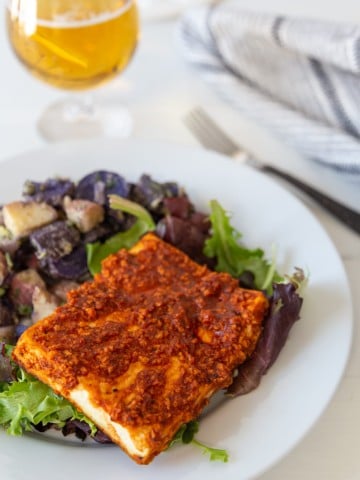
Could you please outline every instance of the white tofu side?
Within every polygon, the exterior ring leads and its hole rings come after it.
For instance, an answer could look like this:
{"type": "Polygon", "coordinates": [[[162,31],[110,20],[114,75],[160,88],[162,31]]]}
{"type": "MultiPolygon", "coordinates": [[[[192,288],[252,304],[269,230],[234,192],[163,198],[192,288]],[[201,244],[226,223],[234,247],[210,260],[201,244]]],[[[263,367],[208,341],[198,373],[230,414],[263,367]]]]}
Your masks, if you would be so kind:
{"type": "Polygon", "coordinates": [[[136,443],[136,441],[126,427],[122,426],[122,425],[111,420],[109,414],[102,409],[93,405],[90,400],[88,392],[80,386],[80,385],[70,392],[70,398],[75,405],[101,429],[105,433],[109,436],[130,455],[140,457],[140,458],[145,457],[149,454],[150,450],[149,448],[140,448],[136,443]]]}

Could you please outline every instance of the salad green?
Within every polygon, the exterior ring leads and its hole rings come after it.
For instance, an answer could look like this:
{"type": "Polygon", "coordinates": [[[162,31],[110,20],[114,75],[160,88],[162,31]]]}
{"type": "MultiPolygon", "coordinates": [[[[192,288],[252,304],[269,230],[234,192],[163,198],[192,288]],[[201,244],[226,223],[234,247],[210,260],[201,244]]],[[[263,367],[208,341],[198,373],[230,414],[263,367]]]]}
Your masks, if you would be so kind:
{"type": "Polygon", "coordinates": [[[211,210],[210,217],[212,232],[211,237],[206,240],[204,251],[205,255],[211,258],[216,258],[217,263],[216,268],[217,271],[226,272],[237,278],[241,276],[244,272],[250,272],[254,277],[254,282],[255,288],[266,291],[269,295],[272,291],[272,283],[282,281],[282,277],[277,273],[274,258],[271,263],[265,258],[263,250],[259,248],[253,249],[249,249],[242,245],[240,241],[242,234],[231,225],[229,214],[222,207],[217,200],[211,200],[210,205],[211,210]]]}
{"type": "Polygon", "coordinates": [[[109,255],[117,252],[122,248],[129,248],[133,245],[147,232],[155,230],[156,226],[149,212],[142,206],[134,202],[116,195],[109,195],[110,207],[113,209],[128,213],[136,217],[135,223],[126,231],[117,233],[108,239],[103,243],[97,242],[86,245],[87,261],[89,270],[92,275],[100,272],[101,268],[101,262],[109,255]]]}
{"type": "MultiPolygon", "coordinates": [[[[31,430],[38,425],[43,427],[49,424],[61,429],[69,419],[87,423],[92,437],[96,434],[97,428],[89,419],[74,408],[67,400],[56,394],[48,387],[9,360],[11,364],[11,380],[0,380],[0,425],[4,426],[9,434],[18,435],[31,430]]],[[[231,225],[230,216],[215,199],[210,204],[210,233],[205,242],[204,249],[205,257],[216,259],[216,270],[228,273],[238,279],[245,273],[249,273],[253,276],[254,288],[266,291],[270,296],[277,290],[277,282],[285,280],[277,272],[274,258],[270,263],[266,258],[263,249],[248,249],[240,242],[242,235],[231,225]]],[[[139,240],[144,233],[156,230],[156,225],[150,213],[142,205],[116,195],[109,195],[109,204],[111,208],[125,212],[135,217],[134,223],[128,230],[117,233],[102,243],[97,242],[86,245],[88,268],[92,275],[100,272],[102,259],[122,248],[129,248],[139,240]]],[[[280,314],[280,320],[286,319],[286,329],[276,317],[278,310],[274,310],[275,326],[270,324],[269,330],[284,329],[285,333],[279,344],[274,347],[266,344],[266,349],[269,353],[269,364],[281,348],[291,326],[298,317],[298,312],[301,306],[294,285],[291,292],[286,291],[289,306],[286,304],[286,317],[280,314]]],[[[213,448],[203,444],[194,437],[200,427],[198,421],[192,421],[180,428],[169,446],[179,443],[196,445],[209,455],[210,460],[228,462],[228,454],[225,450],[213,448]]],[[[257,370],[259,382],[263,372],[257,365],[258,358],[262,358],[262,352],[258,352],[251,370],[257,370]]],[[[8,346],[4,347],[3,358],[0,345],[0,361],[10,357],[12,347],[8,346]]]]}
{"type": "MultiPolygon", "coordinates": [[[[20,436],[27,431],[33,431],[35,426],[44,426],[51,424],[60,430],[68,420],[78,420],[85,423],[89,426],[92,437],[98,430],[95,424],[64,398],[54,393],[52,389],[29,374],[16,364],[10,360],[13,347],[5,344],[5,358],[9,359],[11,364],[13,379],[9,382],[0,382],[0,425],[4,426],[8,434],[20,436]]],[[[171,443],[170,447],[178,443],[193,444],[201,448],[204,454],[208,454],[211,461],[228,462],[228,453],[224,450],[208,446],[196,439],[195,435],[199,429],[199,421],[191,421],[180,428],[171,443]]]]}
{"type": "MultiPolygon", "coordinates": [[[[90,420],[63,397],[59,396],[50,388],[26,372],[15,363],[11,362],[13,380],[10,382],[0,382],[0,424],[5,426],[7,432],[12,435],[20,435],[25,431],[33,431],[33,425],[46,425],[50,423],[60,428],[64,426],[68,419],[85,421],[89,426],[93,435],[97,429],[94,423],[90,420]]],[[[9,359],[13,346],[5,346],[6,355],[9,359]]]]}

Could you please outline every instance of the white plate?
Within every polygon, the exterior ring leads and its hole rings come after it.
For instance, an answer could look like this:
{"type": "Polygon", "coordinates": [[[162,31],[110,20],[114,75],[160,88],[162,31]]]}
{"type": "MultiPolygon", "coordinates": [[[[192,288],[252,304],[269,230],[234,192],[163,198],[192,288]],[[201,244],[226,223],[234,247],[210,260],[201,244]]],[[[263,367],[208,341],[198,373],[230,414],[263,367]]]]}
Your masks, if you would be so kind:
{"type": "Polygon", "coordinates": [[[175,145],[133,141],[119,141],[106,139],[83,143],[60,144],[41,151],[28,153],[0,164],[0,203],[19,198],[24,179],[42,180],[52,175],[70,176],[75,179],[96,169],[110,169],[121,173],[134,182],[144,171],[160,181],[176,180],[186,188],[190,196],[199,207],[205,210],[210,199],[217,198],[228,211],[233,212],[233,222],[244,234],[244,239],[249,246],[262,246],[268,253],[274,243],[277,247],[280,271],[291,271],[293,266],[305,267],[310,273],[310,281],[305,297],[301,320],[293,327],[288,341],[277,362],[263,379],[259,388],[251,394],[228,402],[203,420],[198,437],[207,444],[228,449],[231,460],[226,464],[210,462],[196,447],[186,446],[176,447],[158,457],[148,466],[138,466],[116,447],[77,445],[53,442],[37,436],[13,438],[0,431],[0,460],[1,478],[21,480],[32,478],[39,480],[74,478],[78,480],[118,479],[135,480],[219,479],[236,480],[253,478],[266,470],[290,451],[308,431],[324,410],[336,389],[345,367],[351,343],[352,329],[352,311],[348,285],[341,261],[329,238],[310,212],[295,197],[263,175],[241,166],[217,154],[175,145]]]}

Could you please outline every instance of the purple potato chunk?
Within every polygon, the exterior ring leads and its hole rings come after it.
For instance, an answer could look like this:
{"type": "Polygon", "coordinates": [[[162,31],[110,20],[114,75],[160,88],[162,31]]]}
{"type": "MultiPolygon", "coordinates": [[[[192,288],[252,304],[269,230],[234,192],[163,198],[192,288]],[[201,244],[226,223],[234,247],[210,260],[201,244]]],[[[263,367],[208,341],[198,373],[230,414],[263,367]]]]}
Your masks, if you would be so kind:
{"type": "Polygon", "coordinates": [[[117,223],[115,228],[110,222],[106,222],[108,223],[103,223],[97,226],[88,232],[83,235],[83,241],[85,244],[92,243],[103,240],[118,232],[119,230],[119,224],[117,223]]]}
{"type": "Polygon", "coordinates": [[[114,172],[104,171],[100,170],[92,173],[82,178],[79,182],[76,189],[76,198],[86,199],[97,203],[101,205],[108,205],[108,201],[107,196],[110,194],[115,194],[125,198],[128,197],[130,190],[130,185],[123,177],[114,172]]]}
{"type": "Polygon", "coordinates": [[[34,292],[37,286],[40,290],[46,289],[46,285],[43,279],[35,269],[27,269],[15,273],[11,279],[9,291],[9,297],[13,305],[20,315],[26,315],[31,312],[32,308],[34,292]]]}
{"type": "Polygon", "coordinates": [[[136,185],[134,185],[132,194],[133,200],[139,203],[152,213],[158,215],[162,215],[164,212],[164,199],[170,197],[176,197],[181,195],[181,192],[178,186],[175,182],[169,182],[161,183],[154,181],[148,174],[143,174],[136,185]]]}
{"type": "Polygon", "coordinates": [[[49,275],[53,278],[60,279],[75,280],[79,280],[88,275],[87,259],[85,247],[82,244],[73,250],[70,254],[56,260],[57,259],[50,258],[46,266],[46,270],[49,275]]]}
{"type": "Polygon", "coordinates": [[[37,202],[44,202],[53,206],[61,206],[64,196],[71,196],[74,194],[75,186],[71,180],[52,178],[42,182],[26,181],[23,187],[23,195],[25,199],[37,202]]]}
{"type": "Polygon", "coordinates": [[[80,232],[66,221],[57,221],[34,231],[30,236],[30,241],[36,252],[37,257],[43,261],[50,259],[56,260],[66,255],[70,254],[73,249],[80,241],[80,232]]]}

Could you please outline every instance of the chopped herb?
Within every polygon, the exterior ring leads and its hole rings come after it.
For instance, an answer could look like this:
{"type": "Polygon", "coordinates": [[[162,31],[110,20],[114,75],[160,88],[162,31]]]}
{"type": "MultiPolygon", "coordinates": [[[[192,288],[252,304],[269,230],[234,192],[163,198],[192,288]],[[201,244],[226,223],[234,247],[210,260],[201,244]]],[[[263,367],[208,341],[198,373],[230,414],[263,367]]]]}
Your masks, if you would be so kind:
{"type": "Polygon", "coordinates": [[[196,445],[202,449],[204,454],[209,455],[210,461],[220,461],[225,463],[228,462],[229,456],[228,452],[224,449],[212,448],[196,439],[195,436],[199,429],[199,422],[195,420],[183,425],[178,431],[170,444],[170,447],[177,443],[190,444],[196,445]]]}

